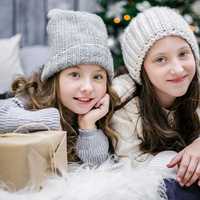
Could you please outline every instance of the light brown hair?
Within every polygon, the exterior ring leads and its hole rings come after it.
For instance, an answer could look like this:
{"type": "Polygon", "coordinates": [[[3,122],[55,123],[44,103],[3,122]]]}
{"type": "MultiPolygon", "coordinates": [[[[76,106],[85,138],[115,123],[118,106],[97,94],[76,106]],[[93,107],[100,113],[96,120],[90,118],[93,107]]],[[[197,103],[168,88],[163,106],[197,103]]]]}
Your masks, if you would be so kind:
{"type": "MultiPolygon", "coordinates": [[[[45,81],[42,82],[40,79],[40,74],[35,73],[32,77],[28,78],[20,77],[12,83],[12,88],[14,95],[23,95],[29,100],[27,105],[28,109],[32,110],[36,110],[44,108],[53,107],[57,108],[60,114],[61,120],[62,129],[67,131],[67,152],[69,161],[75,161],[79,160],[75,153],[75,146],[77,138],[78,132],[77,115],[72,112],[68,109],[60,102],[59,97],[59,72],[45,81]]],[[[97,127],[102,129],[108,137],[110,141],[116,141],[117,144],[117,138],[116,134],[110,126],[110,120],[113,114],[115,105],[119,100],[119,99],[115,92],[111,89],[110,84],[108,79],[107,91],[110,96],[110,105],[108,114],[101,119],[97,123],[97,127]]],[[[110,146],[110,151],[113,151],[114,147],[110,146]]]]}

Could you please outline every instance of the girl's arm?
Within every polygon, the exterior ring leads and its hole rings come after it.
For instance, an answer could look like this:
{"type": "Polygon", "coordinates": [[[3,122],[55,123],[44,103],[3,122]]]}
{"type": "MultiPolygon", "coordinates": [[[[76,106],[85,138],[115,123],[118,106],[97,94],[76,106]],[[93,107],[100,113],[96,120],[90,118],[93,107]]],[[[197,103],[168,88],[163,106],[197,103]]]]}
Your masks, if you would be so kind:
{"type": "MultiPolygon", "coordinates": [[[[178,167],[177,178],[178,182],[182,185],[189,186],[191,185],[198,180],[198,184],[200,187],[200,135],[199,138],[198,138],[180,152],[171,160],[167,166],[171,168],[177,165],[178,167]]],[[[200,118],[200,110],[198,107],[197,112],[197,113],[200,118]]]]}
{"type": "Polygon", "coordinates": [[[105,161],[108,157],[109,144],[108,139],[105,135],[101,129],[86,130],[80,129],[79,130],[79,134],[76,146],[76,152],[79,158],[85,163],[86,163],[94,165],[99,165],[105,161]]]}
{"type": "Polygon", "coordinates": [[[78,117],[79,131],[79,135],[76,147],[76,152],[79,157],[83,162],[95,165],[99,165],[100,164],[106,160],[108,156],[109,144],[107,136],[104,134],[102,130],[96,128],[96,122],[107,114],[109,109],[110,98],[108,94],[104,94],[106,95],[96,104],[94,108],[87,113],[82,115],[79,115],[78,117]]]}
{"type": "MultiPolygon", "coordinates": [[[[34,111],[26,110],[24,105],[22,101],[17,98],[12,98],[4,100],[0,100],[0,133],[12,132],[16,130],[19,127],[28,124],[34,123],[43,124],[50,128],[48,129],[56,130],[60,129],[60,116],[58,110],[55,108],[47,108],[34,111]]],[[[39,127],[35,127],[38,131],[39,127]]]]}
{"type": "Polygon", "coordinates": [[[200,137],[193,142],[181,151],[171,160],[167,166],[170,167],[170,168],[175,166],[178,165],[177,180],[182,186],[190,186],[198,180],[198,184],[200,187],[200,137]]]}

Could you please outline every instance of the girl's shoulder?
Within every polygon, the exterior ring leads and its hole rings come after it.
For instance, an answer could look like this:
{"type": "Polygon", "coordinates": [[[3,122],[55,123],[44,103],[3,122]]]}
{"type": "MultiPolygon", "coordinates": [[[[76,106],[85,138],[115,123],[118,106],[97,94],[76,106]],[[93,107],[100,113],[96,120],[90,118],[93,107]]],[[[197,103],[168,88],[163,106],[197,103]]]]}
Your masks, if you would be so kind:
{"type": "Polygon", "coordinates": [[[139,104],[138,97],[134,97],[121,107],[120,108],[115,110],[114,115],[114,117],[119,117],[124,119],[125,120],[137,121],[140,115],[139,104]]]}
{"type": "Polygon", "coordinates": [[[12,98],[5,99],[1,99],[0,102],[0,106],[1,108],[6,107],[24,107],[25,106],[24,102],[19,99],[20,98],[14,97],[10,97],[12,98]]]}
{"type": "Polygon", "coordinates": [[[121,121],[127,120],[128,121],[135,121],[135,124],[138,120],[139,116],[139,103],[137,95],[129,100],[127,99],[132,96],[135,91],[135,83],[130,77],[128,74],[123,74],[125,75],[121,75],[115,78],[112,83],[112,87],[116,92],[120,98],[122,104],[119,106],[120,108],[116,110],[114,114],[113,119],[117,119],[121,121]],[[126,103],[123,105],[124,101],[126,103]],[[125,101],[128,100],[127,102],[125,101]]]}
{"type": "Polygon", "coordinates": [[[9,99],[1,100],[0,103],[0,133],[12,132],[13,131],[17,130],[17,128],[22,126],[25,125],[31,125],[27,127],[29,131],[32,131],[43,130],[45,124],[50,129],[54,130],[58,130],[61,126],[60,121],[60,116],[59,112],[57,108],[51,107],[35,110],[31,110],[27,109],[26,103],[27,101],[25,97],[25,99],[20,97],[14,97],[9,99]]]}
{"type": "Polygon", "coordinates": [[[5,99],[1,99],[0,102],[0,107],[18,107],[25,108],[26,106],[26,102],[27,102],[24,97],[10,97],[12,98],[5,99]]]}
{"type": "Polygon", "coordinates": [[[119,97],[122,103],[126,101],[130,96],[132,96],[136,89],[135,83],[131,78],[129,75],[130,74],[124,74],[119,76],[118,76],[113,79],[112,83],[112,87],[119,97]]]}
{"type": "MultiPolygon", "coordinates": [[[[139,141],[136,135],[141,135],[141,130],[142,130],[139,105],[139,98],[136,96],[134,96],[135,90],[136,88],[135,83],[128,74],[124,74],[117,77],[113,80],[112,87],[116,92],[120,98],[121,102],[121,104],[116,108],[111,120],[112,128],[120,135],[121,141],[123,140],[124,141],[126,146],[134,143],[134,145],[137,140],[139,144],[139,141]]],[[[118,147],[119,149],[123,147],[118,147]]],[[[122,149],[119,151],[123,151],[122,149]]]]}

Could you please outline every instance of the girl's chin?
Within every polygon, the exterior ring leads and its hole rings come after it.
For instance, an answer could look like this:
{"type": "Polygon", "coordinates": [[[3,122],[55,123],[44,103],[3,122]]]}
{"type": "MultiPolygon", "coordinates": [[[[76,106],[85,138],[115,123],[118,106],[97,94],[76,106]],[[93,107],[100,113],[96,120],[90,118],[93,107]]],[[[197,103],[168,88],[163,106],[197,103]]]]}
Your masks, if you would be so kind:
{"type": "Polygon", "coordinates": [[[81,109],[79,110],[74,110],[73,112],[78,115],[83,115],[89,112],[91,109],[83,109],[85,110],[81,109]]]}
{"type": "Polygon", "coordinates": [[[74,105],[72,109],[70,110],[76,114],[81,115],[82,115],[86,114],[92,110],[96,103],[95,103],[91,102],[93,103],[88,104],[74,105]]]}

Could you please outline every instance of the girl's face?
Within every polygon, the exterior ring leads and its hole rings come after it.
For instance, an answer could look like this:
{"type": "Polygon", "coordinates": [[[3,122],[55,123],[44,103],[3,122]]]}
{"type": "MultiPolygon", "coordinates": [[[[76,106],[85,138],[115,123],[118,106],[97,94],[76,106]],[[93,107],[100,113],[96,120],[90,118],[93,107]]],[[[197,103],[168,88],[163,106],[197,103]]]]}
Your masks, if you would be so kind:
{"type": "Polygon", "coordinates": [[[178,97],[183,96],[187,91],[190,84],[195,74],[196,68],[195,60],[191,49],[188,43],[184,40],[179,37],[169,36],[164,38],[157,41],[152,47],[148,53],[144,61],[144,68],[146,72],[148,77],[155,89],[155,91],[162,106],[166,107],[166,108],[171,106],[177,96],[178,97]]]}
{"type": "Polygon", "coordinates": [[[66,70],[61,71],[59,78],[59,89],[60,97],[59,97],[63,105],[73,112],[77,114],[85,114],[91,110],[95,105],[105,94],[107,90],[107,74],[105,70],[99,66],[97,65],[80,65],[72,67],[64,69],[66,70]]]}

